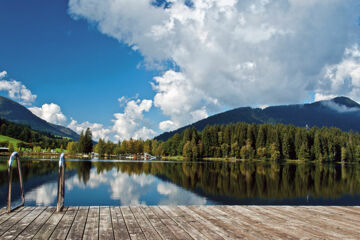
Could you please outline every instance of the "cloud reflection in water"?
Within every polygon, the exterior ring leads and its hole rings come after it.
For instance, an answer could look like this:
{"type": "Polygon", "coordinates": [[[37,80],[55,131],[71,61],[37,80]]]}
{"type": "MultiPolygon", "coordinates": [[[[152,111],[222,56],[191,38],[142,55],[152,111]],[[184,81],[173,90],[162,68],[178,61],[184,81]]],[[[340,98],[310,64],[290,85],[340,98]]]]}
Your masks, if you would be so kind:
{"type": "MultiPolygon", "coordinates": [[[[66,179],[66,188],[65,199],[68,204],[81,202],[81,205],[92,205],[94,199],[99,201],[104,205],[173,205],[196,204],[206,204],[206,198],[197,196],[197,195],[178,186],[172,183],[166,182],[152,175],[143,173],[139,174],[133,174],[123,173],[114,169],[98,173],[96,168],[92,168],[89,174],[89,178],[85,184],[77,174],[66,179]]],[[[47,182],[26,193],[25,199],[28,205],[43,205],[47,206],[56,204],[57,190],[57,182],[47,182]]]]}

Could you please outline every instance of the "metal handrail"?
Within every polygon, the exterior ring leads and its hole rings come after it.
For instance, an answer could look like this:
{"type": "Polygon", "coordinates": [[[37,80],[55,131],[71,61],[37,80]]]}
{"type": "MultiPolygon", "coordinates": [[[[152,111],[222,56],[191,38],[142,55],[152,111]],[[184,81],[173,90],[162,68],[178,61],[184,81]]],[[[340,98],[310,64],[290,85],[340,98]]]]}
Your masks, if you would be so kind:
{"type": "Polygon", "coordinates": [[[24,206],[25,200],[23,188],[23,180],[22,176],[21,165],[19,155],[17,152],[13,152],[10,157],[9,159],[8,166],[8,199],[7,210],[9,214],[11,211],[16,209],[22,206],[24,206]],[[17,206],[13,209],[11,209],[11,194],[12,186],[11,188],[12,182],[12,163],[13,163],[16,158],[17,164],[19,179],[21,193],[21,197],[22,201],[21,205],[17,206]]]}
{"type": "Polygon", "coordinates": [[[57,205],[57,212],[63,211],[62,210],[64,206],[65,188],[65,154],[63,153],[61,153],[59,160],[59,169],[58,186],[57,205]]]}

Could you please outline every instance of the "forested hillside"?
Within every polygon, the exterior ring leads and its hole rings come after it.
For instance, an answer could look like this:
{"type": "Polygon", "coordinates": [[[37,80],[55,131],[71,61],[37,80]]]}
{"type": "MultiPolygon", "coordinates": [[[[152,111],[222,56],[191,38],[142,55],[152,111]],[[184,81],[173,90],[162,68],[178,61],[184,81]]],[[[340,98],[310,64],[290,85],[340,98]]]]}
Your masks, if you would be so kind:
{"type": "Polygon", "coordinates": [[[43,132],[46,132],[56,136],[71,138],[74,140],[79,140],[79,135],[72,130],[63,126],[58,125],[50,123],[36,116],[32,112],[22,105],[14,101],[4,97],[0,96],[0,118],[5,119],[12,122],[26,125],[30,126],[32,129],[43,132]]]}
{"type": "Polygon", "coordinates": [[[202,131],[207,125],[226,124],[241,122],[261,124],[264,123],[274,123],[291,124],[300,127],[304,127],[307,125],[310,127],[335,127],[345,131],[354,130],[352,131],[360,132],[360,106],[357,102],[345,97],[338,97],[331,100],[327,100],[306,104],[301,104],[277,106],[272,106],[262,109],[258,108],[242,107],[214,115],[202,120],[171,132],[166,132],[156,137],[155,139],[165,141],[176,133],[180,133],[187,128],[193,127],[199,131],[202,131]]]}
{"type": "Polygon", "coordinates": [[[181,155],[188,159],[210,158],[267,159],[275,160],[288,159],[316,160],[325,161],[351,161],[360,159],[360,134],[352,132],[344,132],[336,128],[308,128],[296,127],[292,125],[274,124],[249,124],[241,122],[235,124],[207,126],[202,132],[198,131],[194,128],[188,128],[179,134],[177,133],[167,141],[162,143],[160,151],[163,155],[172,156],[181,155]]]}
{"type": "MultiPolygon", "coordinates": [[[[35,146],[38,146],[44,149],[52,148],[51,149],[59,148],[63,145],[64,149],[69,141],[69,139],[64,138],[55,136],[49,133],[37,131],[33,130],[30,126],[14,123],[0,118],[0,135],[2,135],[14,138],[23,141],[23,143],[17,143],[18,147],[26,147],[31,148],[35,146]]],[[[0,146],[7,147],[9,143],[8,141],[0,142],[0,146]]]]}

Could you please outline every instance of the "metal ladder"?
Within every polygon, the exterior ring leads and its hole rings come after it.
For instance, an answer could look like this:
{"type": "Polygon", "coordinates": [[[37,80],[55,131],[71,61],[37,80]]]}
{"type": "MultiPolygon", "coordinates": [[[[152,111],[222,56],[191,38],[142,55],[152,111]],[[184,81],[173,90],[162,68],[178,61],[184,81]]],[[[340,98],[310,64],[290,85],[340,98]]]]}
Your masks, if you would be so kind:
{"type": "MultiPolygon", "coordinates": [[[[13,152],[10,157],[8,163],[8,198],[7,209],[8,213],[20,207],[24,206],[25,202],[25,199],[23,185],[23,180],[21,168],[21,163],[20,158],[18,152],[13,152]],[[11,209],[11,203],[12,181],[12,176],[13,172],[12,165],[15,159],[16,159],[18,171],[20,188],[21,192],[21,204],[11,209]]],[[[58,184],[57,207],[57,212],[63,211],[62,210],[64,206],[65,186],[65,157],[64,153],[61,153],[59,160],[59,173],[58,184]]]]}

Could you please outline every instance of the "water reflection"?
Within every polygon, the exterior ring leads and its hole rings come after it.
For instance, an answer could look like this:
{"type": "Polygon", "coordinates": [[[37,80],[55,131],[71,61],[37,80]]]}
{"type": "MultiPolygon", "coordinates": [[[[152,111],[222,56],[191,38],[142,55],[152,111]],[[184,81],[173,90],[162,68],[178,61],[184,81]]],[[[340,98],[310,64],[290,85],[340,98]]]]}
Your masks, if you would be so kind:
{"type": "MultiPolygon", "coordinates": [[[[239,162],[233,163],[213,162],[101,162],[67,161],[66,172],[66,184],[65,205],[168,205],[172,204],[181,205],[195,204],[199,205],[212,204],[289,204],[296,205],[300,204],[317,205],[358,205],[360,198],[360,164],[322,164],[318,163],[294,164],[284,164],[264,162],[239,162]]],[[[26,205],[55,205],[57,190],[57,163],[52,161],[26,160],[23,165],[24,171],[26,205]]],[[[0,206],[5,206],[6,202],[7,180],[6,161],[0,161],[0,206]]],[[[13,196],[15,200],[18,196],[13,196]]]]}

